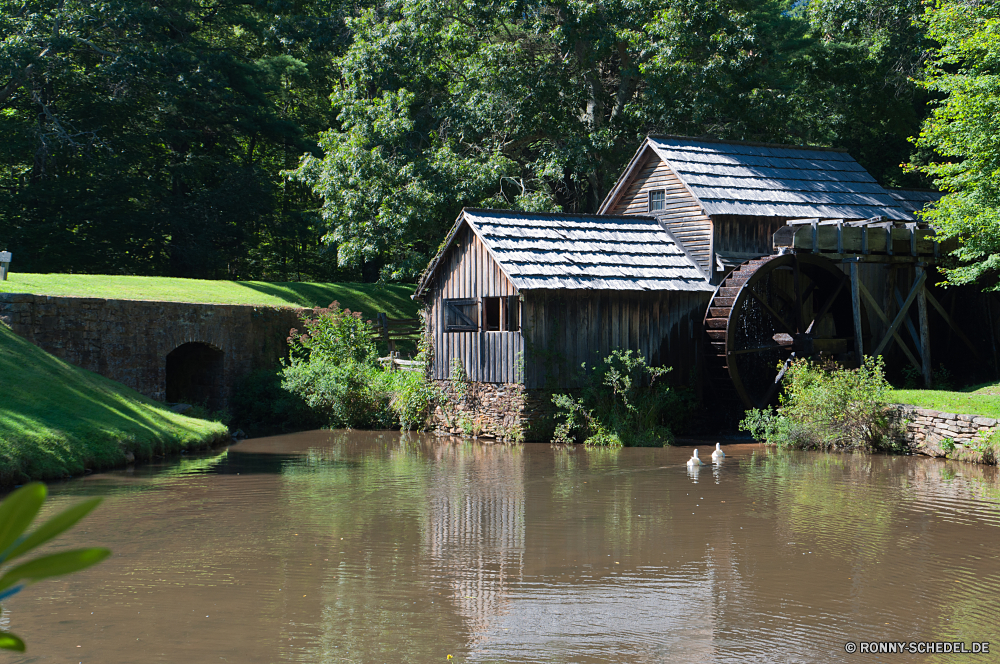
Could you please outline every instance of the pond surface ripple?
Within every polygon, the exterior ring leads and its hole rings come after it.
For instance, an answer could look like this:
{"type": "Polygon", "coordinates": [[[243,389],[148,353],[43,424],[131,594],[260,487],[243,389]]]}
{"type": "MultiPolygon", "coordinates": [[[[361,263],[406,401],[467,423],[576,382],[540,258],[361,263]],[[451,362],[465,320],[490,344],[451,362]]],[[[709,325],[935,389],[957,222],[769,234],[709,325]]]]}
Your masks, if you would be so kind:
{"type": "MultiPolygon", "coordinates": [[[[991,641],[992,655],[902,655],[906,661],[1000,661],[996,616],[1000,601],[1000,486],[995,469],[925,458],[774,452],[757,445],[727,445],[725,462],[693,473],[684,466],[691,447],[610,451],[533,445],[506,447],[415,434],[321,431],[245,441],[220,452],[53,485],[47,514],[93,494],[107,497],[98,511],[49,550],[82,545],[108,545],[114,556],[91,571],[34,585],[5,603],[0,625],[26,638],[29,651],[6,662],[179,662],[444,662],[449,654],[458,662],[822,662],[887,660],[844,651],[847,641],[991,641]]],[[[715,441],[698,445],[706,458],[715,441]]]]}

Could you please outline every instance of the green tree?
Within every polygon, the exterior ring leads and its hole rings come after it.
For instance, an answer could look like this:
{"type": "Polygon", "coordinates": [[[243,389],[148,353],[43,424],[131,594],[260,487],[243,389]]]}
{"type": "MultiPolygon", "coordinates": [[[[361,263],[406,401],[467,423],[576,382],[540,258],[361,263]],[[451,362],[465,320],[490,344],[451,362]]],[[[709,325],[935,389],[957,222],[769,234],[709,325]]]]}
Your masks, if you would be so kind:
{"type": "Polygon", "coordinates": [[[959,246],[953,254],[956,263],[945,271],[948,281],[955,284],[980,283],[985,290],[1000,290],[1000,117],[1000,5],[976,0],[939,0],[928,6],[923,20],[929,36],[939,44],[928,63],[921,85],[943,97],[926,120],[915,142],[918,147],[934,150],[938,159],[912,166],[935,178],[935,183],[947,193],[925,216],[943,236],[958,238],[959,246]]]}
{"type": "Polygon", "coordinates": [[[905,171],[901,164],[908,160],[912,149],[909,138],[915,134],[927,112],[928,93],[913,82],[927,57],[930,46],[919,19],[923,12],[922,0],[813,0],[800,8],[801,14],[808,22],[814,48],[809,57],[802,59],[801,89],[796,101],[801,111],[796,123],[810,131],[809,142],[846,148],[882,185],[902,187],[924,187],[929,182],[918,174],[905,171]]]}
{"type": "Polygon", "coordinates": [[[206,277],[262,277],[316,272],[322,230],[307,210],[315,205],[308,190],[281,181],[280,170],[294,164],[303,151],[317,149],[310,137],[332,121],[326,97],[330,77],[329,58],[347,45],[341,9],[328,3],[176,0],[158,4],[120,0],[0,0],[0,131],[5,137],[0,153],[0,239],[17,254],[19,269],[154,274],[206,277]],[[303,265],[303,255],[312,252],[312,265],[303,265]]]}
{"type": "Polygon", "coordinates": [[[916,0],[880,0],[877,4],[827,0],[800,3],[742,0],[555,0],[532,3],[514,0],[427,3],[416,0],[391,0],[346,21],[354,42],[333,65],[342,75],[332,99],[338,122],[320,138],[323,156],[306,155],[290,177],[309,186],[323,201],[321,212],[344,265],[365,265],[389,279],[412,278],[425,266],[463,205],[594,212],[646,133],[673,133],[757,141],[846,145],[864,152],[862,162],[877,165],[877,174],[899,178],[898,164],[909,156],[907,138],[918,127],[921,107],[903,70],[919,60],[922,37],[911,25],[916,0]]]}

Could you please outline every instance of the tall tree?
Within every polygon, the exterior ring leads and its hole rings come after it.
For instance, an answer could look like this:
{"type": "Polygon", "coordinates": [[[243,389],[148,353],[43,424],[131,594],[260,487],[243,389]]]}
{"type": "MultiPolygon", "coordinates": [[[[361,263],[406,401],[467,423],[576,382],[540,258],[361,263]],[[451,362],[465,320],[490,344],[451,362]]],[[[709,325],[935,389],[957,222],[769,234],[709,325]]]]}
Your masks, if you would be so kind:
{"type": "Polygon", "coordinates": [[[318,220],[302,212],[310,207],[308,191],[282,182],[279,172],[316,145],[308,138],[332,120],[325,97],[330,75],[329,59],[347,43],[341,14],[305,1],[285,3],[245,0],[138,2],[127,0],[0,0],[0,131],[4,132],[0,198],[0,239],[17,254],[19,269],[121,272],[208,277],[241,277],[290,272],[286,257],[302,255],[295,244],[319,242],[318,220]]]}
{"type": "Polygon", "coordinates": [[[355,41],[336,64],[343,81],[332,97],[339,124],[321,137],[322,157],[307,155],[291,176],[310,185],[323,199],[322,213],[345,262],[378,264],[386,278],[410,278],[419,273],[463,205],[594,212],[645,132],[674,131],[760,140],[785,134],[788,123],[785,65],[798,56],[807,26],[801,18],[784,15],[779,4],[737,0],[634,0],[567,1],[479,0],[428,4],[419,0],[391,0],[347,22],[355,41]]]}
{"type": "Polygon", "coordinates": [[[923,0],[812,0],[796,9],[809,23],[816,49],[802,73],[802,92],[799,99],[808,116],[799,120],[810,127],[809,141],[845,148],[881,182],[888,186],[926,186],[929,182],[918,174],[906,172],[901,165],[913,150],[908,138],[916,133],[926,112],[929,95],[915,84],[914,80],[920,73],[930,47],[919,19],[923,12],[923,0]]]}
{"type": "Polygon", "coordinates": [[[915,141],[918,147],[932,149],[939,158],[913,166],[935,178],[935,183],[947,193],[925,216],[944,236],[958,238],[959,247],[954,254],[957,263],[946,271],[948,280],[956,285],[977,282],[986,290],[1000,290],[1000,5],[976,0],[940,0],[928,5],[924,20],[929,36],[941,45],[933,53],[922,85],[943,96],[925,122],[915,141]]]}

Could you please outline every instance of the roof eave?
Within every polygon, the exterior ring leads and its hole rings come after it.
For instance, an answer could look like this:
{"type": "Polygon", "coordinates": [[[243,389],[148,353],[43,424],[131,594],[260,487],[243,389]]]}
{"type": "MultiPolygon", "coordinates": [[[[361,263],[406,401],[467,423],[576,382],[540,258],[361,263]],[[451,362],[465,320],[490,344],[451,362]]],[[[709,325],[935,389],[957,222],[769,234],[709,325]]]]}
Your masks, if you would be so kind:
{"type": "Polygon", "coordinates": [[[464,207],[446,238],[439,251],[428,265],[418,283],[412,299],[423,299],[426,290],[431,280],[435,275],[441,260],[453,243],[458,231],[463,223],[467,223],[464,207]]]}
{"type": "Polygon", "coordinates": [[[604,215],[617,201],[627,184],[631,182],[633,173],[638,166],[642,163],[642,158],[646,150],[651,144],[648,136],[643,141],[619,178],[598,209],[597,214],[604,215]]]}

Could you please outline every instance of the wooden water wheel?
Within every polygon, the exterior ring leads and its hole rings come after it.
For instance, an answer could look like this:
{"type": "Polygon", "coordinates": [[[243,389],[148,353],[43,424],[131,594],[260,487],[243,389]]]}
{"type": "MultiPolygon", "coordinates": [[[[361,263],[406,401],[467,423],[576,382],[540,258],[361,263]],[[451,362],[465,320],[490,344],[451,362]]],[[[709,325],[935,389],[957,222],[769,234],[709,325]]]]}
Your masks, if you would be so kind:
{"type": "Polygon", "coordinates": [[[812,255],[791,253],[766,257],[746,262],[727,276],[714,295],[706,312],[705,327],[710,338],[715,377],[727,383],[747,407],[762,408],[776,401],[785,369],[794,357],[829,357],[846,366],[858,366],[854,351],[854,325],[849,278],[827,259],[812,255]]]}

